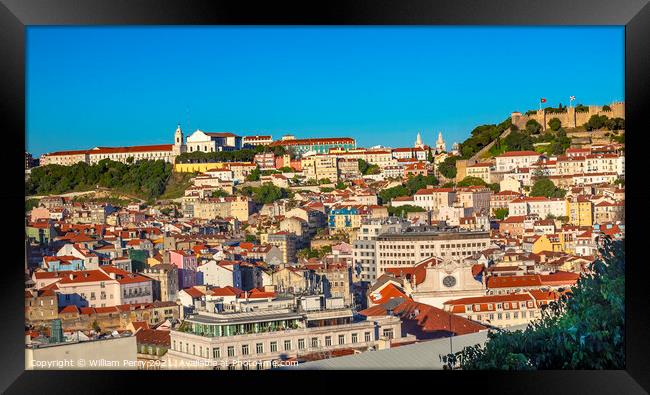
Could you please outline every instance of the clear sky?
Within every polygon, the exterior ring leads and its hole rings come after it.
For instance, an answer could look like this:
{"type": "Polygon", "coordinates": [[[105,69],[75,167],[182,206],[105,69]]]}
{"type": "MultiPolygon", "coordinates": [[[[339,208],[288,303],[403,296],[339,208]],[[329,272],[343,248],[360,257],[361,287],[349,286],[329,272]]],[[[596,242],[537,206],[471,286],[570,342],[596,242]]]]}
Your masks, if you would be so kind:
{"type": "Polygon", "coordinates": [[[440,130],[448,144],[464,140],[475,125],[501,122],[513,111],[536,109],[542,96],[547,99],[546,105],[568,104],[569,95],[576,95],[576,104],[602,104],[624,99],[624,27],[27,27],[27,150],[37,155],[55,150],[127,145],[171,143],[178,121],[184,130],[229,131],[242,135],[271,133],[275,139],[289,133],[300,137],[354,136],[359,146],[411,146],[420,130],[425,143],[433,145],[440,130]]]}

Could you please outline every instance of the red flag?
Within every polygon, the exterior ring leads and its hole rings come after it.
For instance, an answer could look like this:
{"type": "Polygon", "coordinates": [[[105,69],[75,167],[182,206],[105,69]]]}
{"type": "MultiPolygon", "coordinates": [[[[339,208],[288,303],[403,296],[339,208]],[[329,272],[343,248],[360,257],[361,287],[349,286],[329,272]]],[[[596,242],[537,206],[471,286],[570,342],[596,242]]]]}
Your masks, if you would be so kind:
{"type": "Polygon", "coordinates": [[[545,103],[546,101],[546,99],[545,98],[541,98],[541,103],[545,103]]]}

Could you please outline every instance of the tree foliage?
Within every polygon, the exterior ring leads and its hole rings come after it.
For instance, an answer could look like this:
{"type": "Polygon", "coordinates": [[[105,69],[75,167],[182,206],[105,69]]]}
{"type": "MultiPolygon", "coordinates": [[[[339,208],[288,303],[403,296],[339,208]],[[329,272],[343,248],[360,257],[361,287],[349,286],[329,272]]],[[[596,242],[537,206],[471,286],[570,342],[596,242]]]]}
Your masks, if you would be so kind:
{"type": "Polygon", "coordinates": [[[452,179],[456,177],[457,171],[456,166],[456,162],[459,158],[455,156],[451,156],[446,158],[443,162],[438,165],[438,170],[445,178],[452,179]]]}
{"type": "Polygon", "coordinates": [[[40,200],[38,199],[27,199],[25,202],[25,210],[26,212],[30,211],[34,208],[38,207],[40,202],[40,200]]]}
{"type": "Polygon", "coordinates": [[[378,195],[381,200],[381,202],[386,203],[397,197],[406,196],[410,196],[416,193],[420,189],[424,188],[428,185],[438,185],[439,182],[435,176],[431,175],[424,176],[424,175],[410,176],[407,181],[402,185],[400,185],[380,191],[378,195]]]}
{"type": "Polygon", "coordinates": [[[400,206],[396,207],[394,206],[389,206],[387,209],[390,216],[402,216],[402,214],[405,214],[411,212],[422,212],[427,211],[423,208],[418,206],[408,205],[402,205],[404,206],[400,206]]]}
{"type": "Polygon", "coordinates": [[[524,331],[496,331],[488,334],[488,340],[485,344],[468,347],[455,354],[446,356],[448,361],[459,363],[462,369],[471,370],[597,369],[623,369],[625,365],[625,256],[624,241],[615,241],[605,238],[600,253],[600,257],[589,266],[590,272],[582,275],[576,285],[557,302],[552,302],[543,310],[541,318],[530,323],[524,331]]]}
{"type": "Polygon", "coordinates": [[[502,220],[506,218],[508,216],[509,212],[508,208],[498,208],[494,210],[494,215],[496,219],[502,220]]]}
{"type": "Polygon", "coordinates": [[[413,176],[409,177],[406,183],[406,186],[409,191],[409,195],[413,195],[420,189],[424,188],[429,185],[438,185],[439,181],[437,179],[434,175],[428,175],[426,176],[422,175],[413,176]]]}
{"type": "Polygon", "coordinates": [[[332,250],[331,246],[324,246],[320,248],[306,248],[298,250],[296,254],[297,257],[306,259],[315,258],[320,259],[324,257],[325,255],[330,254],[332,250]]]}
{"type": "Polygon", "coordinates": [[[487,183],[482,179],[478,177],[468,176],[462,180],[457,183],[457,186],[461,187],[476,186],[487,186],[487,183]]]}
{"type": "Polygon", "coordinates": [[[290,194],[288,190],[276,186],[270,183],[266,183],[256,188],[251,188],[253,201],[259,204],[267,204],[275,202],[277,200],[289,197],[290,194]]]}
{"type": "Polygon", "coordinates": [[[463,159],[468,159],[478,152],[484,147],[488,145],[512,125],[510,116],[498,125],[493,124],[483,125],[479,126],[472,130],[470,137],[460,144],[460,151],[463,159]]]}
{"type": "Polygon", "coordinates": [[[409,196],[409,189],[402,185],[399,185],[394,187],[385,189],[379,192],[378,195],[382,203],[386,203],[397,197],[405,196],[409,196]]]}
{"type": "Polygon", "coordinates": [[[521,132],[517,131],[513,131],[503,140],[502,144],[505,144],[505,151],[518,151],[533,150],[533,140],[528,134],[521,132]]]}
{"type": "Polygon", "coordinates": [[[362,175],[371,175],[378,174],[382,171],[381,170],[378,165],[374,164],[370,164],[366,161],[362,159],[358,159],[359,167],[359,171],[360,171],[362,175]]]}
{"type": "Polygon", "coordinates": [[[531,119],[526,122],[525,129],[528,134],[534,135],[539,134],[542,130],[543,128],[541,124],[535,120],[531,119]]]}
{"type": "Polygon", "coordinates": [[[539,177],[535,182],[532,187],[529,195],[533,197],[541,197],[539,196],[550,198],[562,198],[566,195],[566,190],[556,187],[552,181],[546,177],[539,177]]]}
{"type": "Polygon", "coordinates": [[[552,131],[558,131],[560,128],[562,124],[559,118],[555,117],[551,119],[550,120],[548,124],[552,131]]]}
{"type": "Polygon", "coordinates": [[[247,181],[259,181],[261,176],[261,172],[259,166],[254,169],[250,171],[246,178],[247,181]]]}
{"type": "Polygon", "coordinates": [[[162,194],[165,188],[165,184],[172,171],[172,165],[161,160],[142,160],[129,164],[104,159],[94,165],[90,165],[80,162],[71,166],[50,165],[33,168],[30,178],[26,183],[26,195],[43,194],[59,194],[69,192],[82,191],[94,189],[98,186],[108,188],[147,199],[156,198],[162,194]]]}

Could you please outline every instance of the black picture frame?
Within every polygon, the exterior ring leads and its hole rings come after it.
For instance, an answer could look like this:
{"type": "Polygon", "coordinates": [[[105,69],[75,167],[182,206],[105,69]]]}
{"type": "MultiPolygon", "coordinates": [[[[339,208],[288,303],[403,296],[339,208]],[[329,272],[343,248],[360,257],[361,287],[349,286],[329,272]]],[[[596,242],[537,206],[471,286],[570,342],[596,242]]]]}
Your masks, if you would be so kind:
{"type": "MultiPolygon", "coordinates": [[[[400,391],[440,391],[439,384],[446,381],[459,391],[459,385],[470,390],[507,393],[646,393],[650,388],[650,343],[647,338],[650,327],[648,316],[648,265],[643,246],[648,213],[643,205],[650,201],[644,182],[648,147],[642,134],[650,132],[647,110],[650,87],[650,7],[647,0],[606,1],[518,0],[481,2],[469,0],[427,1],[350,1],[304,2],[293,4],[212,1],[114,0],[0,0],[0,108],[5,169],[0,196],[6,219],[2,227],[4,253],[1,294],[4,307],[0,320],[0,390],[10,393],[60,393],[115,392],[130,390],[136,385],[151,389],[177,382],[188,391],[216,391],[226,380],[237,386],[235,390],[249,392],[252,385],[263,384],[274,394],[273,387],[291,391],[310,392],[319,388],[331,391],[348,386],[359,391],[381,390],[392,384],[400,391]],[[25,72],[25,27],[31,25],[130,25],[226,24],[231,25],[528,25],[625,25],[625,106],[628,135],[626,180],[626,250],[627,258],[626,289],[626,369],[619,371],[456,372],[433,371],[415,372],[329,372],[322,371],[242,372],[156,372],[24,371],[23,283],[24,240],[19,228],[24,226],[24,190],[25,72]],[[330,376],[334,374],[348,376],[334,386],[330,376]]],[[[594,54],[593,62],[610,54],[594,54]]]]}

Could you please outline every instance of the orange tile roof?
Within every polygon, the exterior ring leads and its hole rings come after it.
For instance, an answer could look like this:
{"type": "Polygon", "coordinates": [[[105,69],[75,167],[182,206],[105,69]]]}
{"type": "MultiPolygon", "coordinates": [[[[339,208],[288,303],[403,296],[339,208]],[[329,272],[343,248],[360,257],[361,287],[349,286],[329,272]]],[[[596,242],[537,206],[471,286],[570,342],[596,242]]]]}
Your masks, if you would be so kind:
{"type": "Polygon", "coordinates": [[[496,158],[503,157],[526,156],[540,156],[542,155],[534,151],[510,151],[505,153],[498,156],[496,158]]]}

